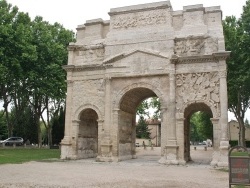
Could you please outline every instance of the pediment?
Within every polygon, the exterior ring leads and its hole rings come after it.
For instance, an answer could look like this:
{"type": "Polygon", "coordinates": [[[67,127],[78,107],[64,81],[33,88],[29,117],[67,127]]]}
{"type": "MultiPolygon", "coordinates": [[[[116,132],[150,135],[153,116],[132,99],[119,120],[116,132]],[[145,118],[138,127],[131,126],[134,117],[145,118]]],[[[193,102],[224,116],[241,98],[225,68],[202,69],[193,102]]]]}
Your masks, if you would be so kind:
{"type": "Polygon", "coordinates": [[[128,51],[118,54],[115,55],[105,59],[103,62],[103,64],[107,64],[114,63],[114,62],[128,58],[134,55],[135,56],[141,54],[142,57],[148,57],[164,59],[168,59],[170,58],[166,55],[158,51],[151,50],[147,49],[134,49],[129,51],[128,51]]]}

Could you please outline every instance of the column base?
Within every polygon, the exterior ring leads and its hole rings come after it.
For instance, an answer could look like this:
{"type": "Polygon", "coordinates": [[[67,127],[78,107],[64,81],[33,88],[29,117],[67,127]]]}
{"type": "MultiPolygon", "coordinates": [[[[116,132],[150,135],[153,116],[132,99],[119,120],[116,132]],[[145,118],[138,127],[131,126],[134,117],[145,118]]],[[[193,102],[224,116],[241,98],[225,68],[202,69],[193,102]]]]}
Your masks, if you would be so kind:
{"type": "Polygon", "coordinates": [[[214,151],[212,161],[210,164],[211,166],[224,167],[228,167],[228,155],[229,145],[229,141],[222,141],[221,140],[219,149],[218,151],[214,151]]]}
{"type": "Polygon", "coordinates": [[[177,151],[179,146],[175,145],[166,145],[164,149],[164,154],[158,162],[162,164],[170,165],[174,165],[183,164],[183,161],[179,161],[178,158],[178,154],[177,156],[178,151],[177,151]]]}
{"type": "Polygon", "coordinates": [[[96,161],[101,162],[110,162],[114,161],[114,158],[112,156],[112,143],[109,137],[104,137],[103,140],[102,140],[100,145],[101,149],[101,153],[97,156],[96,161]]]}
{"type": "Polygon", "coordinates": [[[70,136],[64,136],[63,141],[62,139],[60,144],[63,145],[71,145],[71,140],[70,136]]]}

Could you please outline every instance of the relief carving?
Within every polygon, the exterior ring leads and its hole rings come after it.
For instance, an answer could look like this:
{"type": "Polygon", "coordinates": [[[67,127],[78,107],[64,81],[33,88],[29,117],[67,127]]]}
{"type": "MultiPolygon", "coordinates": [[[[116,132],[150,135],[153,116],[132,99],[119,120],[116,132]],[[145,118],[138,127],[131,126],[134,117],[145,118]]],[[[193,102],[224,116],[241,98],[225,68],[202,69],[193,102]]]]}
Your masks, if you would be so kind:
{"type": "Polygon", "coordinates": [[[154,10],[146,12],[140,12],[127,15],[122,15],[115,17],[112,23],[112,27],[113,29],[130,28],[143,26],[150,25],[156,25],[163,24],[167,23],[168,20],[170,20],[170,16],[169,12],[164,9],[165,10],[154,10]]]}
{"type": "Polygon", "coordinates": [[[174,52],[176,55],[183,56],[201,55],[210,54],[218,51],[218,40],[213,38],[184,38],[180,39],[176,38],[175,41],[175,45],[174,52]]]}
{"type": "Polygon", "coordinates": [[[211,73],[200,73],[180,74],[176,75],[176,94],[177,92],[176,101],[177,105],[176,106],[178,112],[182,114],[183,107],[188,103],[198,101],[205,101],[211,104],[216,110],[216,114],[213,115],[218,116],[219,116],[220,112],[219,105],[220,101],[219,94],[219,76],[217,72],[213,72],[211,73]]]}

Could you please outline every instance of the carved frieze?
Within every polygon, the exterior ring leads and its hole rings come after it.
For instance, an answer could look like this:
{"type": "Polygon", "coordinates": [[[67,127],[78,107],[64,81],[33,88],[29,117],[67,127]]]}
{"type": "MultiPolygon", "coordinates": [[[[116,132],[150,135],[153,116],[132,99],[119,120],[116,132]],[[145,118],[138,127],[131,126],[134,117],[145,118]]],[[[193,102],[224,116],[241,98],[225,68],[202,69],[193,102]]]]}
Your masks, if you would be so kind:
{"type": "Polygon", "coordinates": [[[115,16],[111,23],[111,27],[114,29],[122,29],[140,27],[148,25],[157,25],[169,23],[170,25],[170,12],[165,9],[161,9],[157,10],[152,10],[145,12],[137,12],[129,14],[119,15],[115,16]]]}
{"type": "Polygon", "coordinates": [[[200,55],[211,54],[218,51],[218,39],[212,38],[199,37],[197,38],[176,38],[175,40],[175,44],[174,53],[177,55],[181,56],[185,56],[200,55]]]}
{"type": "Polygon", "coordinates": [[[176,77],[176,106],[177,110],[179,113],[183,113],[184,107],[185,106],[190,103],[198,101],[203,101],[210,105],[210,107],[213,107],[216,111],[214,115],[218,117],[220,115],[219,102],[220,104],[219,91],[219,75],[217,72],[213,72],[209,73],[203,72],[205,73],[197,73],[177,74],[176,77]]]}

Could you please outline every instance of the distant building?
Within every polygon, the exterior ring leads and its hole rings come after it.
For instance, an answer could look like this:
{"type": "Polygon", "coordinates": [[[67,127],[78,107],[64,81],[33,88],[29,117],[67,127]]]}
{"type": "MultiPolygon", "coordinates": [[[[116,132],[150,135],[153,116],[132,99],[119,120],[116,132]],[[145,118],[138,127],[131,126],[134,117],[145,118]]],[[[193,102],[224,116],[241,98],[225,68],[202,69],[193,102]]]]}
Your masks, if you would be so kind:
{"type": "MultiPolygon", "coordinates": [[[[228,127],[229,125],[228,130],[229,140],[237,140],[238,142],[239,138],[239,123],[236,121],[234,120],[230,120],[232,121],[228,122],[228,127]]],[[[250,128],[246,127],[245,132],[245,137],[246,141],[250,141],[250,128]]]]}
{"type": "Polygon", "coordinates": [[[150,119],[146,120],[146,122],[147,123],[150,134],[150,139],[138,139],[137,137],[136,142],[137,143],[142,146],[143,140],[146,145],[150,145],[151,143],[150,144],[149,140],[152,142],[153,146],[157,146],[157,147],[161,146],[161,121],[157,119],[150,119]]]}

